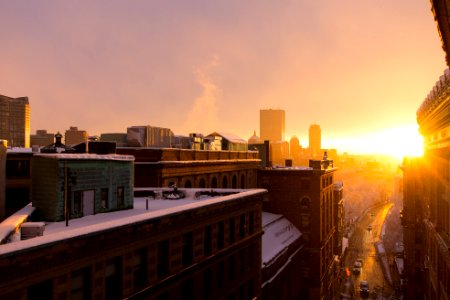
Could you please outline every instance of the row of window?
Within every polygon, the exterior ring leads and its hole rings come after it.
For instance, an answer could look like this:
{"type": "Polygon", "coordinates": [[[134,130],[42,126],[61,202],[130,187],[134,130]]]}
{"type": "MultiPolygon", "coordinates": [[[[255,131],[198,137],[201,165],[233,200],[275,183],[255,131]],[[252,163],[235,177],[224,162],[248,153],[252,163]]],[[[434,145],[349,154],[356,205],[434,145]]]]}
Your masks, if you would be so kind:
{"type": "MultiPolygon", "coordinates": [[[[251,211],[247,214],[243,213],[237,217],[232,217],[226,220],[220,221],[213,225],[208,225],[204,228],[203,239],[203,253],[205,257],[212,255],[214,250],[213,247],[213,239],[216,239],[217,251],[224,249],[227,245],[229,246],[246,237],[253,234],[255,231],[255,215],[254,211],[251,211]],[[216,226],[215,235],[213,237],[213,226],[216,226]]],[[[157,274],[159,278],[164,277],[170,274],[170,257],[171,249],[170,240],[166,239],[157,243],[157,274]]],[[[193,231],[182,234],[181,261],[184,268],[190,265],[194,262],[194,240],[195,240],[193,231]]]]}
{"type": "MultiPolygon", "coordinates": [[[[227,175],[223,176],[220,188],[232,188],[234,189],[239,188],[243,189],[246,188],[246,178],[244,174],[241,174],[240,178],[240,182],[238,182],[238,177],[235,173],[231,178],[231,183],[229,183],[229,178],[227,175]]],[[[208,187],[212,188],[219,188],[219,182],[216,176],[211,177],[211,178],[208,186],[205,178],[200,178],[196,187],[194,182],[189,179],[183,180],[183,186],[186,188],[194,188],[192,187],[200,188],[204,188],[208,187]]],[[[169,181],[167,186],[172,186],[177,182],[173,181],[169,181]]]]}
{"type": "Polygon", "coordinates": [[[333,176],[331,175],[329,176],[323,176],[322,179],[322,188],[324,188],[328,186],[333,184],[333,176]]]}

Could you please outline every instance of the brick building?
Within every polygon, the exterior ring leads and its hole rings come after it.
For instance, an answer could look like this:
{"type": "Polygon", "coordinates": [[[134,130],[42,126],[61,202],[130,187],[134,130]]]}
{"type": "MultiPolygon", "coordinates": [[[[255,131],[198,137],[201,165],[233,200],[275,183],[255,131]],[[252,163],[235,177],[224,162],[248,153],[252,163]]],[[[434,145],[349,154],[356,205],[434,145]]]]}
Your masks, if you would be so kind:
{"type": "Polygon", "coordinates": [[[216,190],[211,195],[211,190],[191,189],[153,189],[139,192],[148,194],[143,198],[136,198],[132,209],[106,213],[71,220],[68,228],[63,222],[48,223],[45,227],[45,235],[0,246],[0,299],[123,299],[252,299],[261,297],[261,211],[263,190],[216,190]],[[181,193],[186,197],[177,198],[172,195],[181,193]]]}
{"type": "Polygon", "coordinates": [[[65,144],[68,145],[74,145],[87,142],[88,140],[88,133],[84,130],[79,130],[78,127],[71,126],[68,130],[65,131],[65,136],[64,134],[65,140],[65,144]]]}
{"type": "Polygon", "coordinates": [[[31,202],[31,188],[32,184],[31,173],[32,159],[34,154],[30,148],[14,148],[7,150],[5,168],[6,168],[5,173],[6,180],[5,185],[5,200],[4,205],[5,213],[5,217],[9,216],[26,205],[31,202]]]}
{"type": "MultiPolygon", "coordinates": [[[[450,181],[450,141],[449,137],[450,121],[450,116],[448,108],[450,104],[450,72],[448,68],[436,83],[418,109],[416,114],[420,132],[424,141],[424,156],[420,158],[409,158],[404,160],[403,167],[404,174],[403,191],[403,210],[401,214],[404,236],[405,267],[404,272],[406,279],[406,299],[450,299],[450,199],[449,193],[450,181]]],[[[446,0],[432,0],[431,5],[431,10],[437,23],[439,33],[446,56],[446,65],[450,67],[450,19],[448,12],[450,1],[446,0]]]]}
{"type": "Polygon", "coordinates": [[[323,159],[325,160],[310,160],[310,167],[274,168],[258,169],[258,187],[268,189],[268,194],[264,197],[263,210],[272,213],[284,215],[290,221],[301,231],[304,242],[304,251],[298,265],[298,271],[294,275],[301,288],[301,299],[333,299],[336,281],[336,263],[334,253],[334,241],[338,238],[334,220],[334,174],[337,169],[333,165],[333,160],[323,159]]]}
{"type": "Polygon", "coordinates": [[[34,145],[41,146],[46,146],[54,143],[55,139],[55,134],[51,133],[47,133],[47,130],[38,130],[37,129],[36,134],[31,134],[30,137],[30,146],[36,146],[34,145]]]}
{"type": "Polygon", "coordinates": [[[256,187],[256,183],[257,169],[260,163],[258,156],[258,152],[252,151],[218,151],[196,150],[168,148],[161,149],[153,148],[129,147],[119,148],[115,151],[119,154],[135,155],[135,187],[167,187],[175,184],[179,187],[220,188],[252,188],[256,187]]]}

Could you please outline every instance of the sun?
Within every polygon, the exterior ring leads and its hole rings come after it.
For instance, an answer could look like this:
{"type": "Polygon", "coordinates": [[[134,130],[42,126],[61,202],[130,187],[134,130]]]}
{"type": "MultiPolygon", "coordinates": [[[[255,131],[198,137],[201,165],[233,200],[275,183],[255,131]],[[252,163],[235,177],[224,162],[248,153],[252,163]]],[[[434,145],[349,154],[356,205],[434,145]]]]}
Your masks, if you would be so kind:
{"type": "Polygon", "coordinates": [[[423,156],[423,140],[418,131],[418,125],[412,124],[413,125],[396,126],[398,127],[389,128],[369,133],[363,136],[353,137],[349,137],[333,141],[339,151],[343,151],[354,154],[382,154],[391,156],[399,160],[406,156],[423,156]]]}
{"type": "Polygon", "coordinates": [[[383,154],[388,154],[398,159],[400,159],[406,156],[422,156],[424,148],[423,143],[423,137],[419,134],[417,125],[412,125],[408,126],[404,126],[392,128],[387,129],[380,132],[375,136],[382,146],[383,154]]]}

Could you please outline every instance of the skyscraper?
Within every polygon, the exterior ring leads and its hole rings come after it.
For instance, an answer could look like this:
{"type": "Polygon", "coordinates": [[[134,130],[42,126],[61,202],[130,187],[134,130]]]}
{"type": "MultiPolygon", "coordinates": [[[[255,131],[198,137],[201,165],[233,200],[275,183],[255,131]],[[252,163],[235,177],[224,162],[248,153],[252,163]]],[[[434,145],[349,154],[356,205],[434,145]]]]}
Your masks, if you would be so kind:
{"type": "Polygon", "coordinates": [[[0,95],[0,139],[5,139],[11,147],[30,147],[30,111],[28,97],[11,98],[6,96],[0,95]]]}
{"type": "Polygon", "coordinates": [[[321,129],[319,125],[317,124],[312,124],[309,129],[309,148],[313,150],[317,151],[321,149],[321,129]]]}
{"type": "Polygon", "coordinates": [[[272,142],[284,141],[285,135],[285,111],[277,109],[275,110],[269,109],[267,110],[260,110],[260,130],[261,140],[268,140],[272,142]]]}

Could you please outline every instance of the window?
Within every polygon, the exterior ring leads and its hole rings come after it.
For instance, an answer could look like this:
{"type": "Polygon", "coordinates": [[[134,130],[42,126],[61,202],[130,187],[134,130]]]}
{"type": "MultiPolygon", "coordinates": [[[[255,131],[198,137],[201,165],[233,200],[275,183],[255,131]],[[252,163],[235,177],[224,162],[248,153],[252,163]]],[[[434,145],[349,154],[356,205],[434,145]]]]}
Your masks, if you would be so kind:
{"type": "Polygon", "coordinates": [[[72,214],[75,216],[81,216],[82,214],[82,192],[80,191],[75,191],[74,193],[72,210],[72,214]]]}
{"type": "Polygon", "coordinates": [[[226,175],[225,175],[222,180],[222,188],[228,188],[228,179],[226,175]]]}
{"type": "Polygon", "coordinates": [[[254,219],[254,211],[251,211],[249,214],[249,233],[252,234],[254,233],[254,226],[255,228],[254,219]]]}
{"type": "Polygon", "coordinates": [[[105,299],[121,299],[122,294],[121,267],[121,260],[120,256],[115,258],[111,259],[106,262],[105,271],[105,299]]]}
{"type": "Polygon", "coordinates": [[[213,177],[211,181],[211,188],[217,188],[218,183],[217,182],[217,178],[215,177],[213,177]]]}
{"type": "Polygon", "coordinates": [[[146,284],[147,280],[147,251],[146,247],[141,249],[137,250],[134,252],[133,261],[133,274],[134,286],[135,290],[138,288],[142,287],[146,284]]]}
{"type": "Polygon", "coordinates": [[[241,189],[244,189],[245,187],[245,176],[243,173],[241,176],[241,189]]]}
{"type": "Polygon", "coordinates": [[[218,249],[222,249],[224,246],[224,222],[222,221],[218,223],[218,238],[217,245],[218,249]]]}
{"type": "Polygon", "coordinates": [[[237,188],[237,179],[236,175],[233,175],[232,178],[232,187],[233,189],[237,188]]]}
{"type": "Polygon", "coordinates": [[[239,232],[240,238],[244,238],[245,236],[245,214],[241,214],[240,217],[240,234],[239,232]]]}
{"type": "Polygon", "coordinates": [[[108,200],[109,192],[107,188],[102,188],[101,191],[101,206],[103,209],[107,209],[109,206],[108,200]]]}
{"type": "Polygon", "coordinates": [[[91,284],[90,286],[91,279],[90,274],[90,269],[86,268],[84,269],[78,270],[71,273],[71,290],[70,294],[71,294],[70,298],[74,300],[90,299],[91,284]]]}
{"type": "Polygon", "coordinates": [[[27,160],[7,160],[6,163],[6,178],[23,177],[30,177],[30,162],[27,160]]]}
{"type": "Polygon", "coordinates": [[[306,197],[302,198],[301,201],[300,206],[301,204],[301,209],[305,210],[309,210],[310,208],[310,199],[306,197]]]}
{"type": "Polygon", "coordinates": [[[183,299],[194,299],[194,283],[192,278],[190,278],[186,280],[182,283],[181,291],[182,289],[182,295],[183,299]]]}
{"type": "Polygon", "coordinates": [[[117,190],[117,206],[120,207],[124,205],[124,187],[118,187],[117,190]]]}
{"type": "Polygon", "coordinates": [[[236,261],[234,253],[233,255],[230,255],[228,259],[228,266],[229,264],[228,271],[229,269],[228,277],[230,281],[233,281],[235,279],[236,267],[236,261]]]}
{"type": "Polygon", "coordinates": [[[182,263],[185,267],[189,265],[193,262],[193,234],[194,233],[190,232],[182,235],[182,263]]]}
{"type": "Polygon", "coordinates": [[[199,182],[199,188],[205,188],[206,186],[205,179],[203,178],[201,178],[199,182]]]}
{"type": "Polygon", "coordinates": [[[235,233],[236,235],[235,228],[235,219],[233,216],[229,221],[229,236],[230,244],[234,243],[235,241],[235,233]]]}
{"type": "Polygon", "coordinates": [[[219,261],[217,272],[217,285],[218,287],[222,287],[224,286],[225,272],[225,266],[223,261],[221,261],[220,263],[219,261]]]}
{"type": "Polygon", "coordinates": [[[310,220],[309,215],[301,215],[301,224],[303,228],[308,228],[310,225],[310,220]]]}
{"type": "Polygon", "coordinates": [[[211,255],[212,251],[212,229],[211,225],[209,225],[205,227],[204,238],[204,255],[207,256],[211,255]]]}
{"type": "Polygon", "coordinates": [[[186,180],[185,182],[185,186],[183,187],[188,188],[192,188],[192,182],[190,180],[186,180]]]}
{"type": "Polygon", "coordinates": [[[53,297],[53,284],[52,280],[46,280],[46,281],[35,284],[28,287],[27,294],[27,298],[28,300],[32,300],[37,299],[35,300],[46,299],[52,299],[53,297]]]}
{"type": "Polygon", "coordinates": [[[169,257],[170,259],[169,252],[169,240],[164,240],[157,243],[157,276],[161,278],[167,275],[168,275],[169,271],[169,257]]]}
{"type": "Polygon", "coordinates": [[[209,298],[210,294],[211,296],[212,288],[212,274],[211,269],[207,269],[204,273],[204,284],[203,286],[205,298],[209,298]]]}

